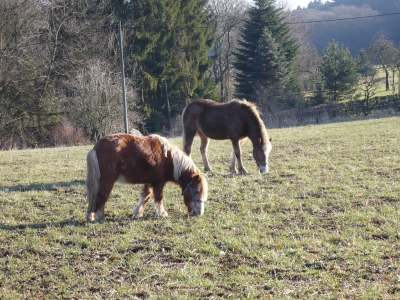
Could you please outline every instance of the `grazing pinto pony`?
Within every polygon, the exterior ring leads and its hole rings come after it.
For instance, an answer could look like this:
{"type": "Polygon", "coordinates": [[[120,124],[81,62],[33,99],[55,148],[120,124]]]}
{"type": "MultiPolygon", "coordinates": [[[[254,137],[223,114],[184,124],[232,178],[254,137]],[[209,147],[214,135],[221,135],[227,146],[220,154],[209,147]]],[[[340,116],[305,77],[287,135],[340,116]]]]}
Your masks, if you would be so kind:
{"type": "Polygon", "coordinates": [[[212,171],[207,156],[207,150],[209,143],[209,139],[214,139],[219,140],[230,139],[233,146],[233,152],[230,167],[231,173],[236,173],[236,169],[235,165],[237,160],[239,172],[244,174],[248,173],[242,163],[240,145],[244,139],[248,137],[251,141],[253,145],[253,156],[261,173],[268,171],[268,157],[272,147],[271,143],[272,139],[269,139],[265,126],[259,115],[256,106],[245,100],[234,99],[226,103],[218,103],[208,99],[200,99],[188,105],[183,111],[182,115],[183,137],[183,149],[190,157],[192,144],[196,132],[199,136],[201,141],[200,149],[205,171],[212,171]]]}
{"type": "Polygon", "coordinates": [[[157,216],[168,216],[163,206],[163,187],[168,182],[174,182],[180,186],[188,214],[193,215],[200,215],[204,213],[204,203],[207,199],[208,187],[206,178],[198,169],[190,158],[176,147],[170,144],[168,140],[158,135],[142,136],[137,136],[129,134],[118,133],[102,137],[87,155],[87,178],[86,183],[88,203],[86,217],[87,221],[100,221],[105,219],[104,208],[115,182],[134,184],[144,184],[138,204],[133,212],[133,217],[141,217],[148,202],[153,198],[157,216]]]}

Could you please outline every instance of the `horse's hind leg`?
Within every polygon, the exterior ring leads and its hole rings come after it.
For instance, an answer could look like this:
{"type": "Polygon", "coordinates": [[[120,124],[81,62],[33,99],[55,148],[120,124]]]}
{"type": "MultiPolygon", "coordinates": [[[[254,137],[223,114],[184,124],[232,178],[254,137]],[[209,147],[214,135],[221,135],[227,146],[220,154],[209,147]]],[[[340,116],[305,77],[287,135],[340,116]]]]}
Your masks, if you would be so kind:
{"type": "Polygon", "coordinates": [[[109,198],[112,189],[114,185],[114,182],[110,181],[105,181],[101,180],[100,183],[100,189],[97,198],[95,217],[96,222],[97,221],[101,221],[105,219],[105,214],[104,210],[105,204],[109,198]]]}
{"type": "Polygon", "coordinates": [[[205,171],[212,171],[212,170],[209,164],[208,157],[207,153],[208,153],[209,138],[208,138],[203,134],[199,132],[199,134],[198,132],[201,142],[200,147],[200,151],[201,153],[205,171]]]}
{"type": "Polygon", "coordinates": [[[166,217],[168,216],[168,214],[164,208],[163,205],[163,184],[155,186],[153,186],[154,197],[154,201],[155,211],[157,216],[166,217]]]}
{"type": "Polygon", "coordinates": [[[133,217],[142,217],[145,208],[148,203],[153,196],[153,191],[150,185],[149,184],[145,184],[142,191],[140,199],[138,204],[133,211],[133,217]]]}
{"type": "Polygon", "coordinates": [[[196,129],[194,128],[190,128],[189,126],[185,126],[183,123],[183,131],[182,140],[183,146],[183,150],[189,157],[191,154],[191,149],[193,142],[193,140],[196,134],[196,129]]]}

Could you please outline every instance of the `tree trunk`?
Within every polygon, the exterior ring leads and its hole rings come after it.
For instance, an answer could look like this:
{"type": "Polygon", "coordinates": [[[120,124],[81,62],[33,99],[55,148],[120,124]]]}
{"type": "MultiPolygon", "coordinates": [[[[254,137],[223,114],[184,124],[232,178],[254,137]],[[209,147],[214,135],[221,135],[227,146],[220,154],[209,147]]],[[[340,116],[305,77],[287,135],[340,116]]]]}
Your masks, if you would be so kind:
{"type": "Polygon", "coordinates": [[[386,77],[385,75],[386,83],[386,91],[389,91],[390,89],[390,83],[389,76],[389,72],[390,71],[386,70],[385,71],[386,77]]]}
{"type": "Polygon", "coordinates": [[[398,91],[400,94],[400,68],[398,68],[398,91]]]}

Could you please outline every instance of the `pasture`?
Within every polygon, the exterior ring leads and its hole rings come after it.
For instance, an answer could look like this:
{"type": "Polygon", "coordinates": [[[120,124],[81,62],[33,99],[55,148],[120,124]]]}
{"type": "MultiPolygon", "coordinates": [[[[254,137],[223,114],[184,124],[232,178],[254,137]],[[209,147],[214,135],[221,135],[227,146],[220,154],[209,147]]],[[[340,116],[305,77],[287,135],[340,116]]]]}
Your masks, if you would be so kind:
{"type": "MultiPolygon", "coordinates": [[[[148,206],[142,219],[132,219],[131,215],[139,197],[140,187],[117,184],[106,207],[106,221],[101,223],[86,223],[85,216],[87,205],[85,196],[86,154],[92,147],[78,147],[9,151],[0,152],[0,299],[294,299],[400,299],[400,116],[340,123],[268,130],[273,140],[269,173],[258,174],[249,140],[243,144],[243,163],[249,175],[231,175],[228,171],[232,147],[229,141],[210,141],[209,159],[215,173],[208,173],[209,197],[203,216],[185,218],[185,209],[179,187],[169,183],[164,190],[167,218],[155,218],[152,202],[148,206]]],[[[193,145],[192,157],[199,168],[203,169],[197,137],[193,145]]],[[[171,142],[181,147],[181,138],[172,138],[171,142]]]]}

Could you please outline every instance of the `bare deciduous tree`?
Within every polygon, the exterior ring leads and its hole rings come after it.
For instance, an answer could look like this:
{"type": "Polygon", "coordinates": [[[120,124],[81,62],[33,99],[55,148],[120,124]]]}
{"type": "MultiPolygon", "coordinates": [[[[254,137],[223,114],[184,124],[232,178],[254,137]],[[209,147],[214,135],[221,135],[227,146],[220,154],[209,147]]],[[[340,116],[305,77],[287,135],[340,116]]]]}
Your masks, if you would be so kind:
{"type": "Polygon", "coordinates": [[[370,54],[374,59],[378,60],[382,67],[385,72],[386,86],[386,91],[390,91],[390,71],[394,72],[393,73],[393,84],[394,82],[394,73],[396,69],[396,62],[397,50],[393,42],[387,38],[385,33],[381,31],[374,38],[371,46],[369,50],[370,54]]]}
{"type": "Polygon", "coordinates": [[[309,91],[315,89],[315,83],[320,78],[319,65],[321,60],[314,45],[310,44],[309,38],[312,32],[312,24],[306,23],[307,19],[306,13],[302,10],[296,10],[292,11],[286,11],[285,15],[288,22],[291,26],[292,37],[296,40],[299,46],[299,53],[294,68],[294,72],[300,84],[304,89],[309,91]]]}
{"type": "Polygon", "coordinates": [[[212,11],[216,16],[216,40],[212,50],[211,51],[213,56],[215,56],[215,60],[211,70],[212,75],[219,86],[219,95],[223,101],[227,101],[232,98],[233,90],[232,62],[233,56],[233,52],[237,45],[238,31],[245,17],[245,10],[249,7],[247,2],[239,0],[211,0],[209,4],[212,11]]]}
{"type": "Polygon", "coordinates": [[[395,57],[395,65],[397,70],[398,78],[398,93],[400,93],[400,44],[398,44],[397,47],[397,53],[395,57]]]}
{"type": "Polygon", "coordinates": [[[361,50],[357,57],[358,69],[358,73],[360,77],[359,82],[359,88],[364,94],[364,98],[366,102],[366,106],[367,110],[365,113],[366,114],[370,113],[368,111],[369,99],[375,95],[377,87],[379,82],[378,73],[376,67],[372,64],[370,55],[367,51],[361,50]]]}
{"type": "MultiPolygon", "coordinates": [[[[32,121],[38,111],[34,110],[36,98],[39,92],[36,82],[40,79],[40,63],[36,58],[36,53],[39,46],[39,42],[37,34],[40,28],[40,23],[39,19],[40,13],[39,8],[35,1],[31,0],[5,0],[0,2],[0,137],[0,142],[1,148],[7,148],[14,147],[17,139],[23,138],[25,127],[33,126],[32,121]]],[[[29,141],[24,138],[25,147],[31,146],[29,141]]]]}
{"type": "Polygon", "coordinates": [[[109,0],[74,0],[70,1],[54,0],[45,1],[27,0],[2,0],[0,4],[0,131],[0,141],[1,147],[30,147],[39,146],[46,136],[49,125],[59,121],[64,109],[62,101],[66,92],[66,83],[76,71],[83,66],[88,58],[103,57],[109,57],[109,53],[113,51],[113,42],[108,41],[113,38],[108,14],[104,13],[109,0]],[[15,140],[24,141],[16,145],[15,140]]]}
{"type": "MultiPolygon", "coordinates": [[[[86,67],[78,71],[70,80],[69,87],[71,96],[65,100],[70,107],[70,117],[73,121],[75,125],[85,129],[89,134],[92,141],[96,141],[101,137],[110,133],[121,132],[124,130],[123,116],[123,109],[121,93],[119,72],[112,69],[108,63],[104,61],[95,60],[88,62],[86,67]]],[[[129,109],[128,120],[129,124],[134,125],[141,122],[141,118],[134,108],[138,98],[136,89],[130,84],[126,84],[126,97],[129,109]]]]}

